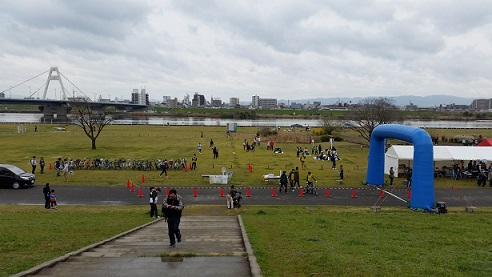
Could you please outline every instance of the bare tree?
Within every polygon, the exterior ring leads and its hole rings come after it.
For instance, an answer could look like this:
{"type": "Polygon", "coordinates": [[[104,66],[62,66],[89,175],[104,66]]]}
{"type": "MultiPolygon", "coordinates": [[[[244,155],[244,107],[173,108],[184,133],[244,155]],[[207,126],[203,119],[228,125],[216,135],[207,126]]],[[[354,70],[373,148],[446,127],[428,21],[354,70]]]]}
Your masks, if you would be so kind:
{"type": "Polygon", "coordinates": [[[320,120],[320,123],[319,123],[325,134],[330,135],[332,135],[333,132],[338,130],[341,129],[341,125],[340,125],[339,121],[330,119],[326,117],[320,120]]]}
{"type": "Polygon", "coordinates": [[[402,122],[402,113],[394,104],[392,99],[384,97],[377,98],[367,98],[363,100],[356,105],[352,112],[351,120],[345,123],[347,127],[357,132],[365,139],[369,142],[373,131],[378,126],[384,124],[397,123],[402,122]]]}
{"type": "Polygon", "coordinates": [[[103,107],[94,106],[94,103],[84,101],[82,102],[70,102],[70,107],[72,108],[70,117],[77,126],[81,127],[87,136],[87,137],[91,139],[92,145],[91,149],[96,150],[96,141],[105,126],[112,122],[113,120],[107,113],[103,107]]]}

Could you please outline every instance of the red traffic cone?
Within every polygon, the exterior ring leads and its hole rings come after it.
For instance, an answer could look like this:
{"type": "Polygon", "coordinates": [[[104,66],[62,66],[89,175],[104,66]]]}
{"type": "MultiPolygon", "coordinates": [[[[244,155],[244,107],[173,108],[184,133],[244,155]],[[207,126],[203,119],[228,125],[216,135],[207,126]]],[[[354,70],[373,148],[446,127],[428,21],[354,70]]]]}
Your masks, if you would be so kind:
{"type": "Polygon", "coordinates": [[[299,190],[299,197],[304,197],[304,191],[303,187],[300,187],[299,190]]]}
{"type": "Polygon", "coordinates": [[[252,188],[248,187],[246,193],[246,197],[251,197],[251,189],[252,188]]]}
{"type": "Polygon", "coordinates": [[[130,188],[130,183],[131,185],[129,178],[127,181],[126,187],[129,188],[130,188]]]}
{"type": "Polygon", "coordinates": [[[188,172],[188,168],[189,167],[185,166],[185,172],[188,172]]]}
{"type": "Polygon", "coordinates": [[[130,193],[131,192],[135,192],[135,187],[133,182],[131,185],[130,193]]]}
{"type": "Polygon", "coordinates": [[[143,198],[143,188],[141,187],[140,186],[139,191],[137,197],[141,198],[142,196],[143,198]]]}
{"type": "Polygon", "coordinates": [[[49,165],[49,169],[51,172],[52,168],[52,163],[50,163],[49,165]]]}
{"type": "Polygon", "coordinates": [[[411,189],[408,189],[407,192],[407,198],[410,199],[411,197],[411,189]]]}
{"type": "Polygon", "coordinates": [[[326,196],[327,198],[331,198],[331,192],[329,186],[326,190],[326,196]]]}
{"type": "Polygon", "coordinates": [[[353,198],[357,198],[356,191],[355,187],[352,192],[351,198],[352,197],[353,198]]]}
{"type": "Polygon", "coordinates": [[[220,187],[220,190],[219,197],[224,197],[224,188],[222,187],[220,187]]]}
{"type": "Polygon", "coordinates": [[[277,197],[277,189],[275,188],[273,188],[272,193],[272,197],[277,197]]]}
{"type": "Polygon", "coordinates": [[[141,180],[142,183],[145,183],[145,179],[144,175],[142,175],[141,180]]]}
{"type": "Polygon", "coordinates": [[[197,192],[197,188],[195,187],[194,186],[193,197],[197,197],[198,196],[197,192]]]}
{"type": "Polygon", "coordinates": [[[383,190],[379,190],[379,197],[380,199],[384,198],[384,195],[383,190]]]}
{"type": "Polygon", "coordinates": [[[169,195],[170,189],[168,186],[166,189],[166,195],[169,195]]]}

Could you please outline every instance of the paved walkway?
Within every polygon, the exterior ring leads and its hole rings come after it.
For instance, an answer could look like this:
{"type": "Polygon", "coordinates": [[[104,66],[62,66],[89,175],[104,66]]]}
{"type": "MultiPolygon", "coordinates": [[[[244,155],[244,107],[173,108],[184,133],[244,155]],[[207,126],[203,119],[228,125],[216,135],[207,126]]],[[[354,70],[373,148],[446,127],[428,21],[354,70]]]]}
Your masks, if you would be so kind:
{"type": "Polygon", "coordinates": [[[85,251],[59,258],[60,262],[51,261],[32,269],[17,276],[68,276],[72,277],[83,276],[177,276],[181,277],[190,276],[252,276],[251,271],[255,272],[256,261],[254,256],[248,258],[249,241],[244,237],[240,217],[230,216],[183,216],[180,227],[183,237],[182,242],[177,244],[175,248],[168,248],[169,240],[167,234],[167,223],[163,220],[159,220],[135,231],[126,234],[95,247],[90,247],[85,251]],[[250,260],[254,261],[251,268],[250,260]],[[51,267],[45,266],[55,264],[51,267]]]}

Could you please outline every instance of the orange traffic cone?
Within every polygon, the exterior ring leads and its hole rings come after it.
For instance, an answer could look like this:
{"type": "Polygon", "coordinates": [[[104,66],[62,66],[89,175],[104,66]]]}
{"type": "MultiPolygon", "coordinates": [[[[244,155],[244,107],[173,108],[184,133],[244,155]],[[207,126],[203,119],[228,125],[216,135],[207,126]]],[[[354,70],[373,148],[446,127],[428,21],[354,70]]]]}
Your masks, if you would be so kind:
{"type": "Polygon", "coordinates": [[[384,195],[383,190],[379,190],[380,194],[379,192],[379,197],[380,199],[384,198],[384,195]]]}
{"type": "Polygon", "coordinates": [[[130,188],[130,181],[128,178],[126,186],[128,188],[130,188]]]}
{"type": "Polygon", "coordinates": [[[304,191],[303,187],[300,187],[299,190],[299,197],[304,197],[304,191]]]}
{"type": "Polygon", "coordinates": [[[407,198],[410,199],[411,197],[411,189],[408,189],[407,192],[407,198]]]}
{"type": "Polygon", "coordinates": [[[170,189],[168,186],[166,189],[166,195],[169,195],[170,189]]]}
{"type": "Polygon", "coordinates": [[[145,179],[144,175],[142,175],[141,182],[144,183],[145,183],[145,179]]]}
{"type": "Polygon", "coordinates": [[[198,196],[197,192],[197,188],[195,187],[194,186],[193,197],[197,197],[198,196]]]}
{"type": "Polygon", "coordinates": [[[273,188],[272,193],[272,197],[277,197],[277,189],[275,188],[273,188]]]}
{"type": "Polygon", "coordinates": [[[248,187],[246,193],[246,197],[251,197],[251,189],[252,188],[248,187]]]}
{"type": "Polygon", "coordinates": [[[249,163],[248,166],[248,168],[250,173],[254,172],[253,171],[252,167],[249,163]]]}
{"type": "Polygon", "coordinates": [[[51,172],[52,168],[52,163],[50,163],[49,165],[49,169],[51,172]]]}
{"type": "Polygon", "coordinates": [[[352,192],[351,198],[352,197],[353,198],[357,198],[356,191],[355,187],[352,192]]]}
{"type": "Polygon", "coordinates": [[[326,196],[327,198],[331,198],[331,192],[329,186],[326,190],[326,196]]]}
{"type": "Polygon", "coordinates": [[[220,190],[219,197],[224,197],[224,191],[223,187],[220,187],[220,190]]]}
{"type": "Polygon", "coordinates": [[[141,187],[140,186],[139,191],[137,197],[140,197],[138,198],[143,197],[143,188],[141,187]]]}
{"type": "Polygon", "coordinates": [[[130,193],[131,192],[135,192],[135,187],[133,182],[131,185],[130,193]]]}

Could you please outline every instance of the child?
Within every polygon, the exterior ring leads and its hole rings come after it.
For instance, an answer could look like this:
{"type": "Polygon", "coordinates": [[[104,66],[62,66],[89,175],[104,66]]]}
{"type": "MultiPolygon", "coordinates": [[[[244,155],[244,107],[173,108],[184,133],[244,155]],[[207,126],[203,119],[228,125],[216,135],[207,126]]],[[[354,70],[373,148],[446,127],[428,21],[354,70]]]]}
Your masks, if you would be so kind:
{"type": "Polygon", "coordinates": [[[52,210],[53,209],[57,209],[57,205],[56,198],[55,190],[53,189],[51,189],[50,198],[50,202],[52,210]]]}

